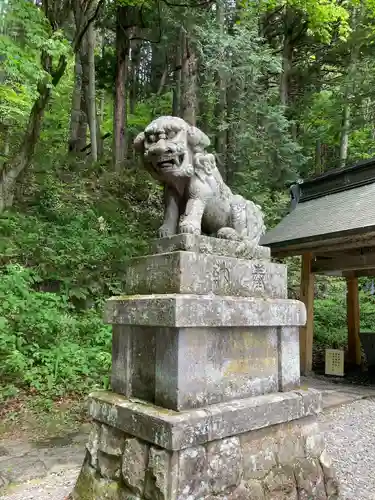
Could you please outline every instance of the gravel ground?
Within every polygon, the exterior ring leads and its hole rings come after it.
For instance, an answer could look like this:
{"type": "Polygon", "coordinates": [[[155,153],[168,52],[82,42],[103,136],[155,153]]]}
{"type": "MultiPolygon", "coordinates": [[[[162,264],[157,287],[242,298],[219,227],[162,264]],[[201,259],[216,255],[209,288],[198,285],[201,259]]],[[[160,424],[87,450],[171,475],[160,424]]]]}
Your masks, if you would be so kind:
{"type": "Polygon", "coordinates": [[[356,401],[348,405],[328,410],[323,414],[319,416],[320,425],[325,437],[327,449],[334,463],[340,481],[343,500],[375,500],[375,476],[374,472],[375,456],[375,399],[366,399],[356,401]]]}
{"type": "MultiPolygon", "coordinates": [[[[344,406],[328,410],[319,416],[321,428],[325,435],[327,450],[332,458],[340,481],[343,500],[375,500],[375,476],[374,472],[375,456],[375,399],[359,400],[344,406]]],[[[64,500],[73,488],[79,470],[75,469],[47,476],[46,478],[16,487],[5,496],[1,496],[0,500],[64,500]]]]}

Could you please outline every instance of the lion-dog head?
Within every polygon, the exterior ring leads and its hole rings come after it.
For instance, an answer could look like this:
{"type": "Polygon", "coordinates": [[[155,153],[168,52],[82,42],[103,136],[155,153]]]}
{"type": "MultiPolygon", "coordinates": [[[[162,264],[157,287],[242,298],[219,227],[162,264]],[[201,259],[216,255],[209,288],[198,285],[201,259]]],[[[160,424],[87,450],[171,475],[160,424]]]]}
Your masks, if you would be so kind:
{"type": "Polygon", "coordinates": [[[205,149],[210,145],[210,141],[206,134],[197,128],[190,125],[181,118],[170,116],[163,116],[154,120],[146,127],[145,131],[139,134],[134,141],[135,150],[143,155],[143,161],[145,166],[155,177],[163,182],[167,182],[177,177],[182,178],[191,177],[199,171],[203,169],[207,175],[215,162],[213,155],[205,153],[205,149]]]}

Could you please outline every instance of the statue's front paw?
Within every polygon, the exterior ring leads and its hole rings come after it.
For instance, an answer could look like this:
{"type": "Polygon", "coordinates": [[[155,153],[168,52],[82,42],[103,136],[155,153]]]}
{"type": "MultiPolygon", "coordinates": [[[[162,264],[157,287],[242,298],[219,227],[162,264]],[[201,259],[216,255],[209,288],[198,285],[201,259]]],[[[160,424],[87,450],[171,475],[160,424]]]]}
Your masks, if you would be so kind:
{"type": "Polygon", "coordinates": [[[201,228],[198,226],[190,222],[182,222],[180,225],[179,230],[180,228],[180,233],[191,234],[200,235],[201,233],[201,228]]]}
{"type": "Polygon", "coordinates": [[[176,233],[172,230],[172,228],[168,226],[163,224],[158,230],[159,238],[163,238],[171,236],[176,233]]]}

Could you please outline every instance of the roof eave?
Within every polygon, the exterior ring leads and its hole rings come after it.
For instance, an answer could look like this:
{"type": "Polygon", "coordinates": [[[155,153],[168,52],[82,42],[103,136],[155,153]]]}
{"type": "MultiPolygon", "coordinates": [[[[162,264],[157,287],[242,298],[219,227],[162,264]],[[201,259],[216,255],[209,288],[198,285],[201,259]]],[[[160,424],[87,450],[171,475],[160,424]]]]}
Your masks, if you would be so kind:
{"type": "Polygon", "coordinates": [[[371,246],[375,245],[375,225],[343,231],[339,231],[334,233],[324,234],[292,240],[261,243],[262,246],[266,246],[271,248],[272,256],[296,256],[306,252],[329,251],[334,250],[336,246],[338,250],[344,251],[346,249],[371,246]]]}

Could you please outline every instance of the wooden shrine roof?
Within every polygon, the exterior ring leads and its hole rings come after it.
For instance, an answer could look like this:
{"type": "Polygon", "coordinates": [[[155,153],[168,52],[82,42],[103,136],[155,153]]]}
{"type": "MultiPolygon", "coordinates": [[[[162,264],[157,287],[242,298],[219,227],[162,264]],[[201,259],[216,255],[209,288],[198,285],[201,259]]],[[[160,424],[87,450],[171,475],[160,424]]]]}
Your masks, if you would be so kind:
{"type": "Polygon", "coordinates": [[[300,182],[291,186],[291,208],[289,213],[277,226],[266,233],[261,240],[259,244],[271,247],[272,254],[276,256],[298,255],[304,252],[321,250],[328,251],[367,246],[375,246],[375,159],[363,161],[350,167],[327,172],[317,177],[300,182]]]}

